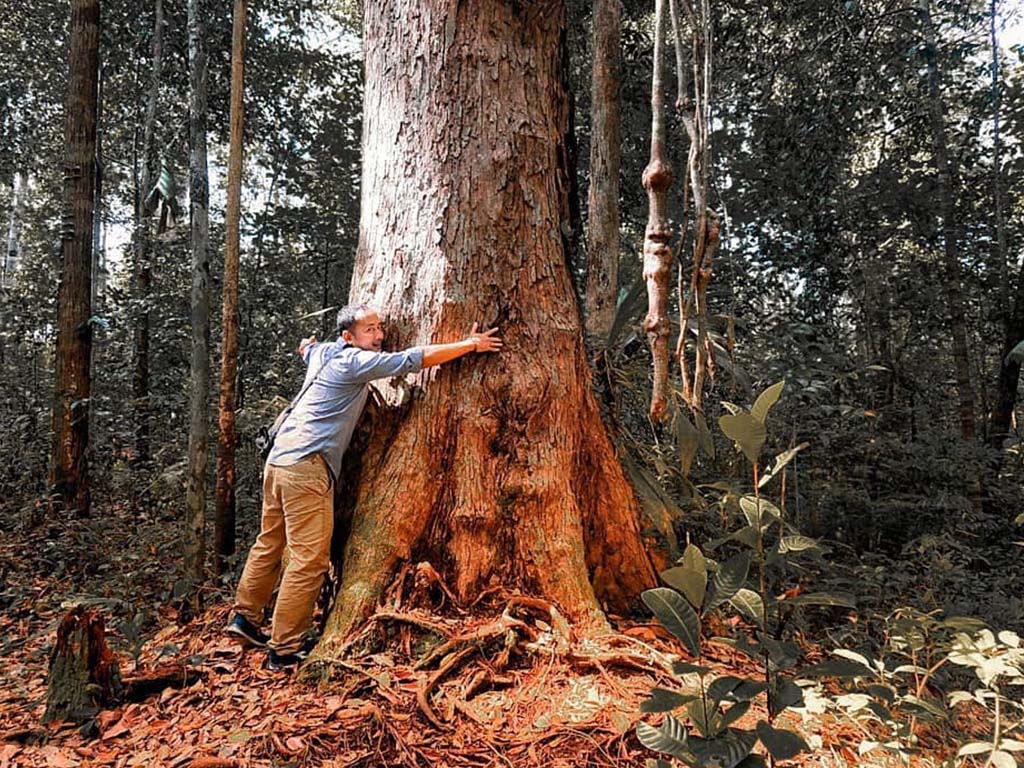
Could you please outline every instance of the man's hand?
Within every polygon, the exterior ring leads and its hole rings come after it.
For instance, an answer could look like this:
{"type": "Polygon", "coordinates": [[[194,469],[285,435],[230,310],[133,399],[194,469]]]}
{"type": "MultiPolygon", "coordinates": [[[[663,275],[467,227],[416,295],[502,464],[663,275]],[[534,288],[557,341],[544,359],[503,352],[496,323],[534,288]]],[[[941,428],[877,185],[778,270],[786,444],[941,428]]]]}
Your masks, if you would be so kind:
{"type": "Polygon", "coordinates": [[[474,323],[468,338],[468,340],[473,342],[475,352],[479,353],[492,352],[496,352],[500,350],[502,346],[502,340],[494,335],[499,331],[496,327],[482,333],[477,332],[478,323],[474,323]]]}
{"type": "Polygon", "coordinates": [[[306,349],[311,345],[316,343],[316,338],[315,334],[310,337],[301,340],[298,347],[298,353],[300,357],[304,357],[306,349]]]}

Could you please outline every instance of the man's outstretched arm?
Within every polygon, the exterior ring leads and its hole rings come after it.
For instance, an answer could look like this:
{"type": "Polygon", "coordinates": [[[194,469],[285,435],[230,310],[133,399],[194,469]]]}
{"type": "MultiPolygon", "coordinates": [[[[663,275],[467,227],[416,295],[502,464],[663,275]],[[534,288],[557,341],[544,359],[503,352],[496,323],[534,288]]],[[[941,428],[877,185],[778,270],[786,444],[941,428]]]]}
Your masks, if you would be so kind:
{"type": "Polygon", "coordinates": [[[447,363],[472,352],[483,353],[500,351],[502,344],[501,339],[496,336],[498,329],[494,328],[482,333],[477,333],[477,324],[474,323],[471,332],[465,340],[444,344],[427,345],[423,347],[422,367],[426,368],[447,363]]]}

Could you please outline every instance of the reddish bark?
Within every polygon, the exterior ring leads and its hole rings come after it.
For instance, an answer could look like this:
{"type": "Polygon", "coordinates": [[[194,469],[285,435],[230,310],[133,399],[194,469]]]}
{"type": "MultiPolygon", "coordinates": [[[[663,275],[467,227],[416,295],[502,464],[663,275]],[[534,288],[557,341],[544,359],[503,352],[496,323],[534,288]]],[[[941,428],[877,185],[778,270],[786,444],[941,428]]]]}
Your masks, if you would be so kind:
{"type": "MultiPolygon", "coordinates": [[[[601,421],[592,392],[561,231],[569,214],[568,183],[562,146],[569,119],[559,43],[565,19],[561,3],[526,8],[496,3],[393,2],[366,3],[364,21],[366,65],[362,223],[351,296],[380,308],[390,326],[392,347],[451,340],[465,334],[473,322],[500,327],[506,349],[498,356],[466,358],[415,376],[416,394],[390,427],[379,425],[360,459],[363,469],[342,568],[343,581],[318,654],[331,657],[372,608],[402,562],[430,561],[464,604],[495,583],[547,597],[589,629],[606,627],[601,604],[622,611],[655,579],[639,530],[637,505],[601,421]]],[[[383,387],[390,400],[398,400],[399,389],[383,387]]]]}
{"type": "Polygon", "coordinates": [[[47,704],[42,722],[61,720],[81,722],[93,716],[97,708],[114,702],[121,692],[121,685],[116,657],[106,644],[104,620],[94,611],[78,605],[69,612],[58,627],[55,646],[51,654],[48,681],[47,704]]]}

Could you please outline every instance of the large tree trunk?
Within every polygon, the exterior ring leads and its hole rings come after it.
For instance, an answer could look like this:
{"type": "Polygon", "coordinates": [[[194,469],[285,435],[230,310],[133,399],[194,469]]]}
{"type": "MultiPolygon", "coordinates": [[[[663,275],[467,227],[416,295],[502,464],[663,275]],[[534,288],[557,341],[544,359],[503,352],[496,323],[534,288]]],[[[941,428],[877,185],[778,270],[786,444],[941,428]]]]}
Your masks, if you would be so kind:
{"type": "Polygon", "coordinates": [[[243,163],[244,105],[244,68],[246,0],[235,0],[233,22],[230,115],[230,142],[227,186],[226,233],[222,325],[222,353],[220,382],[219,431],[214,540],[216,572],[221,573],[224,559],[234,553],[235,545],[235,494],[236,480],[235,451],[236,437],[235,420],[238,359],[238,276],[239,270],[241,182],[243,163]]]}
{"type": "Polygon", "coordinates": [[[361,230],[350,299],[378,306],[388,321],[394,347],[453,340],[465,334],[472,322],[499,326],[507,346],[498,357],[464,359],[414,377],[421,391],[391,429],[378,429],[362,457],[363,473],[344,555],[342,584],[318,654],[329,657],[372,608],[401,562],[430,560],[466,605],[486,587],[498,584],[551,598],[579,623],[595,631],[607,627],[601,605],[621,612],[655,579],[639,530],[637,505],[597,412],[561,232],[569,213],[568,182],[562,145],[568,125],[568,102],[562,79],[559,39],[565,22],[562,3],[516,5],[478,0],[460,3],[393,0],[365,4],[364,43],[366,72],[361,230]]]}
{"type": "Polygon", "coordinates": [[[134,331],[134,347],[133,398],[135,414],[135,462],[141,464],[148,462],[150,425],[149,396],[150,297],[152,278],[151,206],[148,202],[148,196],[153,186],[157,171],[156,167],[157,157],[155,142],[156,119],[163,60],[163,0],[155,0],[151,74],[143,130],[142,164],[136,198],[135,227],[133,247],[135,301],[137,306],[134,331]]]}
{"type": "Polygon", "coordinates": [[[965,441],[973,441],[975,434],[975,414],[974,395],[971,383],[970,366],[959,258],[960,229],[955,198],[956,188],[949,159],[945,128],[945,110],[940,88],[936,35],[930,9],[930,0],[919,0],[918,13],[921,20],[928,77],[928,107],[930,116],[937,187],[941,215],[944,246],[944,281],[950,324],[954,370],[959,401],[959,415],[961,435],[965,441]]]}
{"type": "Polygon", "coordinates": [[[55,399],[53,409],[54,455],[50,479],[55,499],[67,510],[84,517],[90,513],[90,492],[87,456],[91,385],[90,364],[92,342],[91,307],[91,280],[97,98],[97,71],[100,19],[99,0],[73,0],[71,5],[68,92],[65,116],[66,157],[64,169],[64,210],[61,236],[62,270],[58,299],[55,399]]]}
{"type": "Polygon", "coordinates": [[[185,573],[196,585],[202,581],[205,557],[205,523],[208,455],[208,399],[210,380],[209,346],[210,342],[210,270],[208,250],[209,218],[208,212],[209,190],[207,159],[207,57],[205,43],[205,27],[201,0],[188,0],[188,22],[190,81],[190,208],[192,265],[191,308],[191,366],[189,462],[187,493],[187,530],[185,554],[185,573]]]}
{"type": "Polygon", "coordinates": [[[586,329],[589,336],[604,340],[610,332],[616,309],[618,289],[619,229],[619,182],[621,147],[620,89],[621,85],[621,0],[597,0],[594,7],[590,163],[590,183],[588,195],[588,252],[587,256],[586,329]]]}

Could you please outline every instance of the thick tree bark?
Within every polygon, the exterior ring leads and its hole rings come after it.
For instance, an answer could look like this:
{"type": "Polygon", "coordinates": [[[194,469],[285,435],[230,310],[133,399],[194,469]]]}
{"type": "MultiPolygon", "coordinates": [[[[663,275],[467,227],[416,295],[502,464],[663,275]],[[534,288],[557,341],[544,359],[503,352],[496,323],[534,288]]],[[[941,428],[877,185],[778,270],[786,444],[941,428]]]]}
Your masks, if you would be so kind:
{"type": "Polygon", "coordinates": [[[209,188],[207,158],[207,60],[202,0],[188,0],[188,23],[190,82],[190,206],[192,269],[191,304],[191,368],[189,457],[185,562],[185,575],[197,584],[203,580],[205,555],[205,525],[209,426],[208,397],[210,382],[210,270],[208,250],[209,220],[209,188]]]}
{"type": "MultiPolygon", "coordinates": [[[[621,611],[655,579],[639,530],[637,505],[601,421],[593,394],[561,231],[569,212],[567,175],[561,145],[569,116],[559,46],[565,15],[561,2],[520,6],[481,0],[459,3],[394,0],[364,5],[365,95],[361,229],[350,299],[378,306],[392,330],[389,342],[397,347],[451,340],[465,334],[473,322],[500,327],[506,346],[500,356],[466,358],[413,377],[418,390],[407,412],[376,432],[360,459],[364,467],[343,559],[343,580],[317,657],[331,657],[378,600],[401,562],[430,560],[467,606],[484,588],[498,584],[548,597],[591,631],[607,627],[601,605],[621,611]]],[[[391,400],[399,390],[384,386],[391,400]]]]}
{"type": "Polygon", "coordinates": [[[591,118],[590,181],[588,196],[588,237],[586,310],[586,331],[590,337],[604,340],[610,332],[616,309],[618,289],[619,229],[619,181],[621,150],[620,88],[621,84],[621,0],[597,0],[594,7],[591,118]]]}
{"type": "Polygon", "coordinates": [[[643,271],[648,293],[648,311],[644,324],[653,360],[653,385],[649,414],[652,421],[657,422],[664,418],[667,411],[668,373],[668,343],[671,327],[668,311],[669,282],[672,253],[669,244],[672,233],[667,214],[668,192],[673,178],[665,147],[666,135],[664,101],[664,47],[668,0],[656,0],[651,104],[652,108],[652,129],[649,162],[643,173],[643,185],[648,194],[649,216],[645,232],[643,271]]]}
{"type": "Polygon", "coordinates": [[[956,187],[949,159],[945,128],[945,109],[941,94],[935,29],[930,11],[930,0],[919,0],[918,12],[921,22],[925,45],[924,50],[927,67],[928,106],[930,119],[944,246],[944,281],[950,324],[954,370],[959,402],[959,416],[961,436],[965,441],[973,441],[975,434],[975,407],[971,376],[959,258],[960,229],[955,198],[956,187]]]}
{"type": "Polygon", "coordinates": [[[93,220],[97,102],[97,68],[100,24],[99,0],[75,0],[71,3],[68,92],[65,116],[66,157],[63,176],[64,208],[61,236],[62,270],[58,299],[55,400],[53,408],[54,454],[50,480],[54,498],[64,509],[88,517],[90,510],[90,491],[87,456],[91,381],[90,363],[92,342],[91,307],[92,226],[93,220]]]}
{"type": "Polygon", "coordinates": [[[65,615],[57,630],[55,645],[50,658],[47,686],[47,703],[42,722],[60,721],[83,722],[95,716],[96,708],[115,702],[121,692],[121,683],[116,657],[106,644],[104,620],[95,611],[78,606],[65,615]]]}
{"type": "Polygon", "coordinates": [[[150,322],[149,306],[152,280],[152,246],[150,228],[151,207],[146,200],[153,186],[157,171],[156,167],[157,157],[155,142],[156,119],[163,60],[163,0],[155,0],[151,74],[143,127],[142,166],[136,198],[135,228],[133,245],[135,302],[137,306],[134,333],[134,348],[133,397],[135,416],[135,461],[141,465],[149,461],[150,414],[149,410],[150,322]]]}
{"type": "Polygon", "coordinates": [[[221,571],[223,559],[233,554],[235,546],[235,450],[236,438],[235,419],[238,358],[238,280],[240,237],[240,206],[243,159],[244,107],[244,73],[246,0],[235,0],[233,25],[230,115],[230,142],[227,187],[226,234],[222,324],[223,328],[220,388],[219,431],[214,541],[217,572],[221,571]]]}

